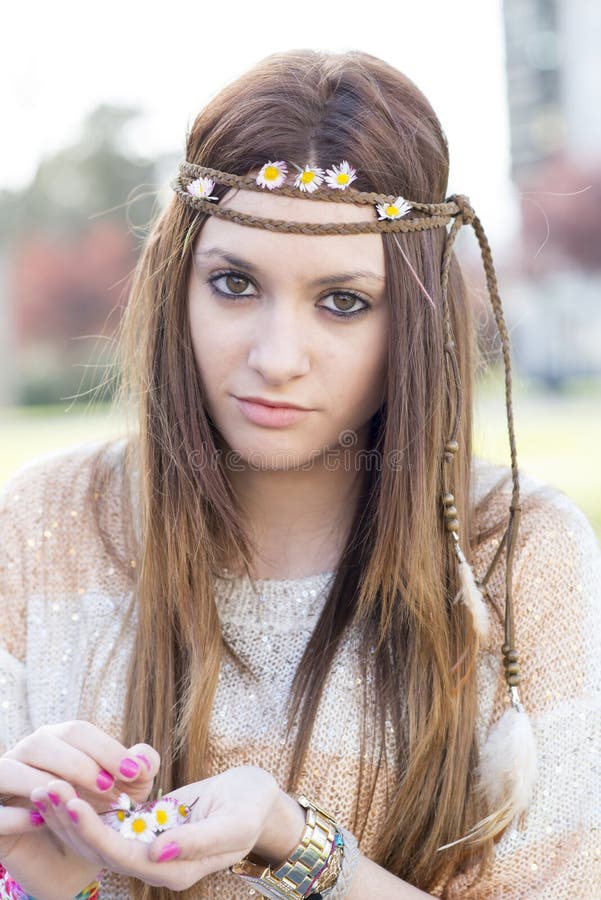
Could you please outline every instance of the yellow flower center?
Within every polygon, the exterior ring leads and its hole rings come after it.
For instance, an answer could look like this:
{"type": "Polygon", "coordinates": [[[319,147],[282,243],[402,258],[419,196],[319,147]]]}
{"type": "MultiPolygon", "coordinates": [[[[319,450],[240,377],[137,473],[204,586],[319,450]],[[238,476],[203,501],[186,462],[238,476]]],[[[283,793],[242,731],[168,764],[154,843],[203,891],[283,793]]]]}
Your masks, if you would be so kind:
{"type": "Polygon", "coordinates": [[[179,814],[183,817],[187,816],[188,811],[187,807],[183,804],[179,805],[178,810],[179,814]]]}
{"type": "Polygon", "coordinates": [[[119,821],[123,822],[125,819],[125,812],[122,810],[118,810],[117,813],[117,817],[119,821]]]}
{"type": "Polygon", "coordinates": [[[163,825],[168,821],[168,817],[167,812],[163,809],[157,809],[156,812],[156,819],[158,824],[163,825]]]}
{"type": "Polygon", "coordinates": [[[301,176],[301,182],[305,184],[313,181],[315,176],[314,172],[310,170],[303,172],[301,176]]]}
{"type": "Polygon", "coordinates": [[[342,172],[338,174],[336,179],[339,184],[345,184],[349,181],[349,177],[347,173],[342,172]]]}
{"type": "Polygon", "coordinates": [[[267,166],[264,172],[264,178],[267,180],[274,180],[278,178],[279,172],[278,168],[274,166],[267,166]]]}
{"type": "Polygon", "coordinates": [[[144,832],[147,827],[146,823],[143,819],[139,818],[135,818],[132,822],[132,829],[136,834],[140,834],[144,832]]]}
{"type": "Polygon", "coordinates": [[[397,207],[393,205],[388,205],[385,210],[386,214],[389,215],[395,215],[399,213],[398,207],[397,207]]]}

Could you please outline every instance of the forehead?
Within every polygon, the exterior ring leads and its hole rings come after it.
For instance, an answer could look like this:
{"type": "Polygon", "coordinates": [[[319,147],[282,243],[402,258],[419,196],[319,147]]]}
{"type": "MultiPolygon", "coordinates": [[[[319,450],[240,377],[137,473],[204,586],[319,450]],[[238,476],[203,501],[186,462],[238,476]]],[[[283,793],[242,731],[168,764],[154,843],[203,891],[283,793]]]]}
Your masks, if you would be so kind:
{"type": "MultiPolygon", "coordinates": [[[[377,233],[330,235],[313,235],[281,232],[243,225],[215,216],[210,216],[203,226],[196,244],[197,251],[215,243],[234,252],[237,247],[265,258],[283,256],[304,259],[305,264],[322,259],[330,265],[349,261],[370,263],[371,269],[384,275],[384,253],[381,235],[377,233]]],[[[219,203],[220,207],[230,208],[247,214],[289,221],[313,223],[371,221],[377,221],[375,206],[333,201],[323,201],[278,195],[267,190],[263,192],[231,188],[219,203]]]]}

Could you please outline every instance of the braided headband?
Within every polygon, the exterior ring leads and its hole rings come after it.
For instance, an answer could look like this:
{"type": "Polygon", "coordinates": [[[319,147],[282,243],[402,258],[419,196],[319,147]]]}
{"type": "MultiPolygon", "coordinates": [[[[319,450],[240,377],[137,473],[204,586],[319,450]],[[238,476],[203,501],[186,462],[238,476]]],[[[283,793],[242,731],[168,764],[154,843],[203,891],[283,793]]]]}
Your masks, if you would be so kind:
{"type": "MultiPolygon", "coordinates": [[[[453,223],[446,237],[441,272],[441,292],[445,337],[444,349],[449,361],[456,391],[454,422],[443,452],[443,492],[441,505],[446,529],[455,550],[461,587],[455,599],[468,607],[476,637],[475,650],[467,672],[456,688],[468,677],[474,663],[479,642],[485,642],[489,632],[489,615],[483,594],[492,602],[486,586],[505,547],[506,554],[504,641],[502,648],[504,674],[511,704],[492,729],[481,753],[479,789],[497,809],[485,822],[494,820],[500,829],[528,807],[535,781],[537,764],[535,742],[530,721],[520,700],[517,686],[521,679],[515,646],[512,598],[512,566],[521,509],[519,480],[512,408],[510,344],[490,248],[484,229],[467,196],[455,193],[439,203],[423,203],[396,196],[353,189],[350,185],[356,177],[356,169],[345,160],[325,171],[317,166],[292,164],[298,172],[291,183],[286,162],[282,160],[265,162],[256,176],[231,173],[185,161],[179,164],[179,174],[169,182],[178,199],[201,214],[215,215],[238,224],[279,232],[321,235],[424,231],[453,223]],[[450,489],[446,463],[452,463],[459,446],[457,440],[463,398],[447,297],[450,262],[454,241],[463,224],[472,225],[479,243],[491,304],[501,341],[505,373],[505,393],[513,485],[508,526],[485,576],[478,582],[459,545],[459,520],[454,496],[450,489]],[[344,202],[375,207],[379,219],[355,222],[310,223],[261,217],[219,206],[219,198],[211,193],[216,183],[252,191],[269,191],[302,199],[344,202]],[[514,759],[515,772],[507,771],[507,759],[514,759]],[[499,796],[504,799],[499,809],[499,796]]],[[[396,243],[433,309],[436,305],[419,280],[400,244],[396,243]]],[[[458,840],[437,849],[442,850],[478,833],[479,827],[458,840]]],[[[193,221],[184,240],[184,252],[193,226],[193,221]]],[[[464,660],[467,649],[452,669],[464,660]]]]}

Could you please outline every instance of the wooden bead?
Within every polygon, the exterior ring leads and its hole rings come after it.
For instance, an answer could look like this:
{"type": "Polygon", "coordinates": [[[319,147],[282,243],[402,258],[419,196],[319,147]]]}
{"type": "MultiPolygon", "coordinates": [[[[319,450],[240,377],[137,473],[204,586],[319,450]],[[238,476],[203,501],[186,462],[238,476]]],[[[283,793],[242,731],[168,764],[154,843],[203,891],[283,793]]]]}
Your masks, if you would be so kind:
{"type": "Polygon", "coordinates": [[[453,518],[457,517],[457,510],[455,506],[450,506],[444,509],[444,517],[447,518],[453,518]]]}
{"type": "Polygon", "coordinates": [[[510,662],[517,662],[519,658],[518,652],[514,650],[510,650],[506,655],[507,660],[510,662]]]}
{"type": "Polygon", "coordinates": [[[510,647],[507,643],[504,643],[502,646],[502,652],[505,657],[508,653],[509,653],[511,648],[510,647]]]}
{"type": "Polygon", "coordinates": [[[443,503],[445,506],[454,504],[455,500],[454,494],[450,493],[446,493],[443,497],[443,503]]]}
{"type": "Polygon", "coordinates": [[[521,679],[520,675],[518,674],[512,674],[507,677],[507,684],[510,686],[516,686],[520,683],[521,679]]]}
{"type": "Polygon", "coordinates": [[[459,532],[459,524],[460,524],[458,519],[451,519],[445,521],[446,530],[449,532],[459,532]]]}
{"type": "Polygon", "coordinates": [[[452,453],[456,453],[458,450],[459,446],[458,442],[454,440],[449,440],[445,445],[445,450],[452,453]]]}
{"type": "Polygon", "coordinates": [[[519,665],[516,663],[510,663],[506,665],[506,670],[509,675],[512,675],[519,674],[519,665]]]}

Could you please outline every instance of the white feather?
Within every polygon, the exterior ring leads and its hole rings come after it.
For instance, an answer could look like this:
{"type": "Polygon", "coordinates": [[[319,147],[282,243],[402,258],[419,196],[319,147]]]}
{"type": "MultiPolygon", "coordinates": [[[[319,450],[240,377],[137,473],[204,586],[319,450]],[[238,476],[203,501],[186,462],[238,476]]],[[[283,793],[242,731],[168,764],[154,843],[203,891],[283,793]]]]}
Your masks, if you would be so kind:
{"type": "Polygon", "coordinates": [[[470,610],[472,618],[473,626],[481,642],[486,643],[489,632],[489,613],[482,594],[475,581],[470,565],[465,561],[460,561],[458,567],[461,587],[456,598],[465,604],[470,610]]]}
{"type": "Polygon", "coordinates": [[[506,801],[510,801],[514,817],[527,809],[530,802],[538,768],[536,744],[531,723],[527,714],[510,706],[491,729],[481,751],[478,775],[481,786],[480,790],[485,793],[491,809],[495,809],[506,801]]]}
{"type": "Polygon", "coordinates": [[[462,837],[436,849],[441,850],[470,839],[476,838],[488,827],[499,833],[521,814],[526,812],[530,804],[538,770],[537,749],[531,722],[527,714],[511,705],[492,728],[481,751],[477,772],[476,791],[486,799],[490,813],[462,837]]]}

